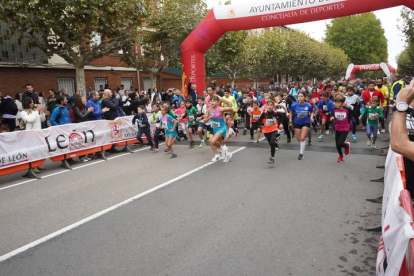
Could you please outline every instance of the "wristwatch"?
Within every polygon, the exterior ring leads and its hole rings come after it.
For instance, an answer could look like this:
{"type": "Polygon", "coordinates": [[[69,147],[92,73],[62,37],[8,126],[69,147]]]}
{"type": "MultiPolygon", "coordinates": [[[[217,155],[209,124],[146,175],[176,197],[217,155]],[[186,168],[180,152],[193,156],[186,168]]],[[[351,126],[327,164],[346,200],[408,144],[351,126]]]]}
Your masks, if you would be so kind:
{"type": "Polygon", "coordinates": [[[409,110],[409,105],[405,102],[399,102],[394,106],[393,111],[406,112],[409,110]]]}

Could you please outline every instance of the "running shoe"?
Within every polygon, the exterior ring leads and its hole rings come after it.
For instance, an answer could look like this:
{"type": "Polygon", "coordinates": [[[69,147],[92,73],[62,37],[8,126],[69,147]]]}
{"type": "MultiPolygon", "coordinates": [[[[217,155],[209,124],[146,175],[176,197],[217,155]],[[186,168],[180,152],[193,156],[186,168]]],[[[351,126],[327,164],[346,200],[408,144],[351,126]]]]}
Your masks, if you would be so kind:
{"type": "Polygon", "coordinates": [[[164,152],[169,153],[170,152],[169,149],[165,149],[164,152]]]}
{"type": "Polygon", "coordinates": [[[223,161],[225,163],[229,162],[232,156],[232,154],[233,153],[227,152],[225,157],[223,161]]]}
{"type": "Polygon", "coordinates": [[[339,156],[339,158],[337,160],[338,163],[340,163],[344,161],[344,157],[343,156],[339,156]]]}
{"type": "Polygon", "coordinates": [[[229,130],[229,135],[232,136],[236,136],[236,135],[235,131],[231,128],[229,130]]]}
{"type": "Polygon", "coordinates": [[[372,149],[376,149],[376,145],[374,144],[372,144],[372,149]]]}
{"type": "Polygon", "coordinates": [[[84,158],[79,158],[80,161],[85,163],[89,161],[88,159],[84,158]]]}
{"type": "Polygon", "coordinates": [[[170,157],[170,159],[176,158],[177,156],[177,154],[176,153],[172,153],[170,157]]]}
{"type": "Polygon", "coordinates": [[[155,148],[155,147],[150,150],[153,152],[158,152],[159,150],[159,148],[155,148]]]}
{"type": "Polygon", "coordinates": [[[256,141],[256,146],[260,146],[260,142],[258,141],[256,141]]]}
{"type": "Polygon", "coordinates": [[[193,142],[195,141],[191,141],[189,146],[190,148],[194,148],[195,143],[193,142]]]}
{"type": "Polygon", "coordinates": [[[269,164],[274,164],[274,158],[270,157],[268,163],[269,164]]]}
{"type": "Polygon", "coordinates": [[[299,154],[298,160],[303,160],[304,159],[304,155],[303,154],[299,154]]]}
{"type": "Polygon", "coordinates": [[[371,146],[371,140],[367,140],[367,146],[371,146]]]}
{"type": "Polygon", "coordinates": [[[277,135],[276,133],[276,141],[279,141],[281,137],[279,132],[277,135]]]}
{"type": "Polygon", "coordinates": [[[326,135],[329,135],[330,133],[330,131],[328,130],[326,130],[326,135]]]}
{"type": "Polygon", "coordinates": [[[325,137],[322,135],[321,135],[317,138],[321,140],[325,137]]]}
{"type": "Polygon", "coordinates": [[[251,137],[250,140],[254,140],[254,137],[251,137]]]}
{"type": "Polygon", "coordinates": [[[383,129],[382,128],[381,133],[385,133],[386,131],[387,130],[383,129]]]}
{"type": "Polygon", "coordinates": [[[181,142],[181,138],[177,136],[178,137],[175,137],[177,141],[177,142],[181,142]]]}
{"type": "Polygon", "coordinates": [[[345,148],[345,155],[349,155],[350,153],[350,143],[348,142],[344,143],[348,146],[345,148]]]}
{"type": "Polygon", "coordinates": [[[199,148],[201,148],[205,146],[205,142],[201,142],[199,146],[199,148]]]}
{"type": "Polygon", "coordinates": [[[243,131],[243,135],[247,135],[247,130],[246,127],[243,131]]]}
{"type": "Polygon", "coordinates": [[[380,133],[380,130],[378,128],[377,135],[381,134],[380,133]]]}
{"type": "Polygon", "coordinates": [[[356,141],[357,139],[356,135],[353,134],[352,136],[352,140],[356,141]]]}
{"type": "Polygon", "coordinates": [[[139,143],[139,145],[136,145],[140,148],[144,147],[143,146],[143,143],[139,143]]]}
{"type": "Polygon", "coordinates": [[[287,142],[289,144],[293,143],[292,142],[292,139],[288,139],[287,142]]]}
{"type": "Polygon", "coordinates": [[[212,162],[216,162],[220,160],[220,154],[216,154],[218,155],[215,155],[211,161],[212,162]]]}
{"type": "Polygon", "coordinates": [[[279,149],[278,144],[277,142],[275,145],[275,150],[277,151],[279,149]]]}
{"type": "Polygon", "coordinates": [[[308,146],[311,146],[312,145],[311,141],[308,141],[308,146]]]}

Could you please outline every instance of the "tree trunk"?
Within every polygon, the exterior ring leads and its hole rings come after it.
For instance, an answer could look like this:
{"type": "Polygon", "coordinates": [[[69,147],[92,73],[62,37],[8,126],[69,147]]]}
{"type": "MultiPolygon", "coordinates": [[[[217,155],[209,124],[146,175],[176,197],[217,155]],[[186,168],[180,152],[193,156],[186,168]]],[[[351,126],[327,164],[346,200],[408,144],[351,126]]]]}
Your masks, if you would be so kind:
{"type": "Polygon", "coordinates": [[[156,80],[157,74],[155,73],[150,71],[150,84],[151,92],[154,87],[155,89],[157,82],[156,84],[156,80]]]}
{"type": "Polygon", "coordinates": [[[76,83],[77,91],[80,91],[82,97],[85,98],[86,96],[86,91],[85,76],[84,65],[82,64],[74,64],[75,69],[76,73],[76,83]]]}

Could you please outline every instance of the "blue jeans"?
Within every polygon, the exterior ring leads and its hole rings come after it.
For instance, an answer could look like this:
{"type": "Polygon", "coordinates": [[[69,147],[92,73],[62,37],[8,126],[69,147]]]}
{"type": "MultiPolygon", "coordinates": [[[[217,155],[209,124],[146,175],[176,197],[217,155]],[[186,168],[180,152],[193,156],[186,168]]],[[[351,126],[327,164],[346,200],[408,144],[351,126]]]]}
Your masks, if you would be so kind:
{"type": "Polygon", "coordinates": [[[378,126],[367,124],[366,129],[367,136],[371,137],[371,133],[374,138],[377,138],[378,128],[378,126]]]}

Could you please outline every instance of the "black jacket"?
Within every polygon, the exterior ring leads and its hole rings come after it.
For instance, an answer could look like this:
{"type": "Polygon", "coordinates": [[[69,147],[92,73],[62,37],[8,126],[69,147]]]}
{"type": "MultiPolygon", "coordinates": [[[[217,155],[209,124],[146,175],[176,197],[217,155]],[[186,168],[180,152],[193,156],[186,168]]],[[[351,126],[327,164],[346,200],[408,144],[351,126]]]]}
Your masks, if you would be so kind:
{"type": "Polygon", "coordinates": [[[16,104],[12,98],[8,97],[7,98],[3,98],[1,101],[1,105],[0,109],[2,114],[16,115],[18,113],[18,109],[16,104]]]}
{"type": "Polygon", "coordinates": [[[35,92],[31,93],[27,91],[22,94],[22,103],[26,97],[28,97],[32,99],[34,104],[40,104],[38,96],[35,92]]]}
{"type": "Polygon", "coordinates": [[[110,108],[108,109],[111,109],[103,114],[104,119],[109,120],[113,120],[117,118],[118,116],[117,110],[118,110],[119,103],[119,99],[114,99],[114,101],[110,100],[112,99],[106,98],[108,99],[103,100],[101,104],[102,109],[106,107],[110,108]]]}
{"type": "Polygon", "coordinates": [[[144,113],[140,114],[137,114],[133,117],[132,124],[135,125],[137,119],[138,120],[138,124],[137,122],[138,128],[143,129],[149,129],[150,127],[150,123],[149,123],[147,115],[144,113]]]}
{"type": "Polygon", "coordinates": [[[197,106],[197,98],[196,91],[191,88],[192,84],[193,83],[189,82],[188,87],[188,97],[186,98],[190,99],[190,97],[193,105],[193,106],[197,106]]]}
{"type": "Polygon", "coordinates": [[[76,123],[84,122],[87,121],[91,113],[85,108],[84,110],[80,110],[78,107],[74,107],[73,110],[76,119],[76,123]]]}

